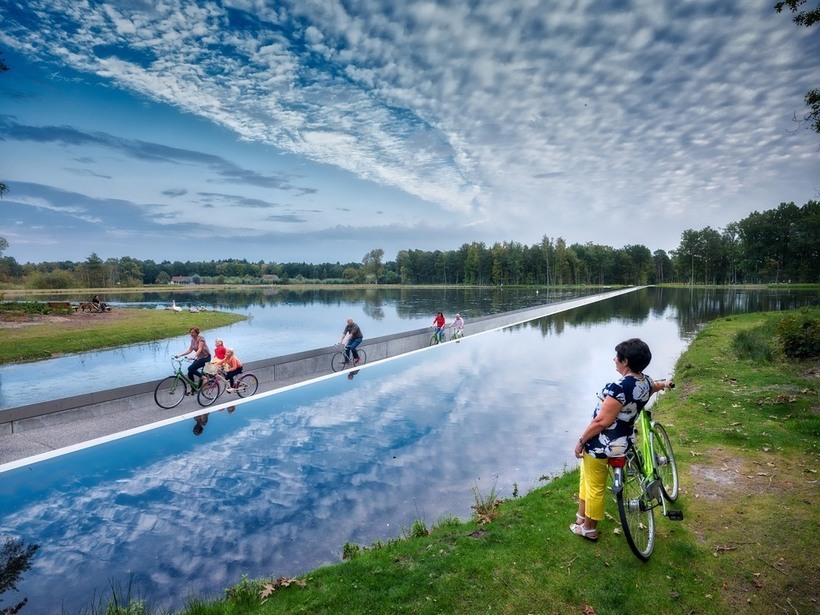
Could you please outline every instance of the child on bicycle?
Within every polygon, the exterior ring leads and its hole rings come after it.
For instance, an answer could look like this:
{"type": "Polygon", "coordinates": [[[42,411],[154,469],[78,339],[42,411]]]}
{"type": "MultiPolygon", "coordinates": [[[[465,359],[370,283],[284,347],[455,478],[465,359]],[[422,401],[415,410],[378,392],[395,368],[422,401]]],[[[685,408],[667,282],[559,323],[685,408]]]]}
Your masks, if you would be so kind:
{"type": "Polygon", "coordinates": [[[235,393],[234,381],[234,377],[243,372],[243,366],[241,362],[236,356],[232,348],[226,348],[225,359],[214,361],[217,363],[225,370],[224,376],[228,382],[228,387],[226,388],[226,392],[231,393],[235,393]]]}
{"type": "Polygon", "coordinates": [[[453,331],[454,336],[461,337],[463,334],[464,325],[464,321],[458,312],[454,320],[451,324],[451,327],[453,331]]]}

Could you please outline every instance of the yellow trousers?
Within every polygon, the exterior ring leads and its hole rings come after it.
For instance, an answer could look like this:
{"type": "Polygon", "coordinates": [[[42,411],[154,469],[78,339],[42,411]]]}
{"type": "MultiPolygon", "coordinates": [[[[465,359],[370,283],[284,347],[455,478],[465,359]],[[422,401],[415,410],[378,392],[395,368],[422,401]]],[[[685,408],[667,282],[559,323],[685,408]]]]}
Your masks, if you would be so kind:
{"type": "Polygon", "coordinates": [[[581,463],[580,470],[579,498],[585,502],[585,515],[593,520],[600,521],[604,520],[605,500],[605,493],[608,477],[608,458],[601,459],[590,456],[585,452],[581,463]]]}

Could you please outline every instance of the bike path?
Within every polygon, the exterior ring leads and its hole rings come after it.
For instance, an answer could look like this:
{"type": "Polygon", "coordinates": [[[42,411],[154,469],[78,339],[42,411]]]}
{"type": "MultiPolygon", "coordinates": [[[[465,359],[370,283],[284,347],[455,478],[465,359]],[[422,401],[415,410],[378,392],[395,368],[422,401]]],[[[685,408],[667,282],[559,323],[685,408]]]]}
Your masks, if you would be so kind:
{"type": "MultiPolygon", "coordinates": [[[[173,410],[160,410],[152,397],[157,380],[137,385],[0,411],[0,472],[86,447],[91,443],[121,437],[134,430],[141,430],[216,410],[227,405],[221,397],[213,407],[202,408],[193,395],[173,410]]],[[[338,349],[332,346],[245,364],[246,370],[254,373],[259,379],[259,393],[296,386],[308,385],[317,379],[332,376],[330,358],[338,349]]],[[[585,297],[482,317],[469,321],[465,327],[465,337],[496,330],[576,308],[638,290],[646,287],[632,287],[585,297]]],[[[431,334],[430,327],[367,340],[360,346],[366,351],[369,363],[407,353],[428,346],[431,334]]]]}

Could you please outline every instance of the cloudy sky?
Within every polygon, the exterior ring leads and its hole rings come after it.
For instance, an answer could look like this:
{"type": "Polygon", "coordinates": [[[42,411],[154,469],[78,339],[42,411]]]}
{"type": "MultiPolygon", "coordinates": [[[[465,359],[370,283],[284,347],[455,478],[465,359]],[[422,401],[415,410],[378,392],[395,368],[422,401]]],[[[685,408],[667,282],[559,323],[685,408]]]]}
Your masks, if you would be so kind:
{"type": "Polygon", "coordinates": [[[806,203],[820,192],[820,139],[815,132],[794,130],[793,114],[804,114],[804,93],[820,85],[820,28],[805,29],[773,10],[774,0],[755,2],[736,0],[449,0],[229,0],[205,2],[182,0],[0,0],[0,51],[10,71],[0,74],[0,179],[10,187],[1,204],[0,230],[17,262],[122,257],[161,260],[239,258],[270,261],[348,262],[380,247],[389,261],[402,249],[449,250],[473,241],[537,243],[545,236],[583,243],[675,250],[685,229],[717,228],[785,202],[806,203]]]}

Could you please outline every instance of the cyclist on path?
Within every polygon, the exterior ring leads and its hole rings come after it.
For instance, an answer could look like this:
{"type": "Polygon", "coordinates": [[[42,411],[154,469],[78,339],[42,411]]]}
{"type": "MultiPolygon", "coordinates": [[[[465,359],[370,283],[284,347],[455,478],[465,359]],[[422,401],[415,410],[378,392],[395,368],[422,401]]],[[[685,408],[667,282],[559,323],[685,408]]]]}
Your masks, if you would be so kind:
{"type": "Polygon", "coordinates": [[[352,318],[348,318],[346,327],[344,329],[339,341],[340,344],[344,343],[345,338],[349,336],[344,352],[346,358],[342,365],[348,365],[350,361],[350,354],[352,351],[354,365],[358,364],[360,359],[358,352],[356,350],[363,340],[363,334],[359,326],[354,322],[352,318]]]}
{"type": "Polygon", "coordinates": [[[443,342],[444,330],[446,320],[442,312],[438,311],[434,319],[433,324],[436,328],[436,334],[438,338],[439,342],[443,342]]]}
{"type": "Polygon", "coordinates": [[[201,369],[211,358],[210,351],[204,338],[200,334],[200,330],[196,327],[192,327],[189,331],[191,338],[190,346],[185,352],[175,356],[176,359],[194,352],[194,360],[190,365],[188,369],[188,377],[192,382],[196,381],[195,375],[199,379],[201,385],[202,375],[201,369]]]}

